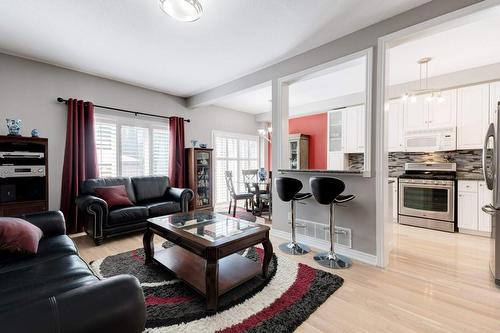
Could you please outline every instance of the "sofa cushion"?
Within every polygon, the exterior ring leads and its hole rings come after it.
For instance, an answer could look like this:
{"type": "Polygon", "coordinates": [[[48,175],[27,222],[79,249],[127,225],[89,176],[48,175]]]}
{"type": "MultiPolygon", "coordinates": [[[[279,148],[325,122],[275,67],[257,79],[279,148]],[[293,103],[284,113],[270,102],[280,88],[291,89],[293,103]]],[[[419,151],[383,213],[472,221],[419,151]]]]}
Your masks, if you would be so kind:
{"type": "Polygon", "coordinates": [[[40,240],[38,250],[36,255],[26,256],[14,255],[2,256],[0,260],[0,274],[6,272],[42,263],[46,261],[65,256],[67,255],[78,254],[76,247],[72,240],[67,235],[60,235],[47,238],[43,238],[40,240]]]}
{"type": "Polygon", "coordinates": [[[148,218],[148,208],[143,206],[132,206],[134,207],[129,207],[116,209],[110,212],[108,218],[108,225],[116,225],[132,223],[136,221],[143,220],[148,218]]]}
{"type": "Polygon", "coordinates": [[[0,217],[0,252],[19,252],[31,254],[37,253],[39,242],[43,235],[43,233],[41,229],[25,220],[19,218],[5,217],[0,217]]]}
{"type": "Polygon", "coordinates": [[[147,207],[149,211],[149,216],[152,217],[166,215],[180,212],[181,210],[180,203],[171,201],[167,201],[169,202],[162,202],[146,204],[145,207],[147,207]]]}
{"type": "Polygon", "coordinates": [[[135,193],[135,195],[137,202],[145,202],[164,197],[167,190],[170,187],[169,178],[165,176],[147,176],[143,177],[132,177],[131,179],[135,193]]]}
{"type": "Polygon", "coordinates": [[[136,202],[136,199],[131,181],[129,177],[116,177],[114,178],[104,178],[88,179],[83,182],[80,190],[80,194],[86,195],[96,195],[95,189],[101,187],[124,185],[127,191],[128,196],[130,200],[134,203],[136,202]]]}
{"type": "Polygon", "coordinates": [[[38,300],[56,295],[99,280],[93,274],[84,261],[77,254],[71,254],[49,260],[42,264],[32,265],[7,272],[0,273],[0,279],[2,287],[2,291],[0,299],[0,310],[11,307],[29,303],[38,300]]]}
{"type": "Polygon", "coordinates": [[[114,186],[102,187],[95,188],[96,195],[107,202],[108,208],[125,207],[133,206],[133,204],[128,197],[125,186],[123,185],[114,186]]]}

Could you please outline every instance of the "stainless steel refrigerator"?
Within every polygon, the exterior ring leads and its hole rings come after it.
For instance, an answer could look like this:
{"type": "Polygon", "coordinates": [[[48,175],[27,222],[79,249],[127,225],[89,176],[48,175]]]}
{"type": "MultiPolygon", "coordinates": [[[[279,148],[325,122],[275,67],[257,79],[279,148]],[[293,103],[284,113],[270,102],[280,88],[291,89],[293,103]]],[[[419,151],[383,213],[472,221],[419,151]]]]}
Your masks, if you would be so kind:
{"type": "Polygon", "coordinates": [[[491,124],[489,125],[485,139],[482,155],[483,172],[487,187],[493,191],[493,202],[482,207],[483,212],[492,215],[492,244],[490,266],[496,284],[500,286],[500,200],[500,181],[498,163],[500,159],[500,132],[498,127],[500,114],[500,101],[495,116],[491,124]]]}

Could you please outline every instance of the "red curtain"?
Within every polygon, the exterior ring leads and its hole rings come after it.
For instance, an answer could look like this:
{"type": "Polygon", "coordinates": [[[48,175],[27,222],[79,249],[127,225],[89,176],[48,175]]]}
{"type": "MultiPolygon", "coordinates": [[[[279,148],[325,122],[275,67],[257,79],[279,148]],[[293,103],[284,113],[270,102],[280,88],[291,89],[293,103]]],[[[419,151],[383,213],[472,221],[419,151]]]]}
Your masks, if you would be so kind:
{"type": "Polygon", "coordinates": [[[186,173],[185,168],[185,157],[184,134],[184,118],[180,117],[170,117],[169,121],[170,135],[170,141],[169,174],[170,182],[172,187],[185,188],[185,177],[186,173]]]}
{"type": "Polygon", "coordinates": [[[79,187],[82,181],[86,179],[98,177],[95,137],[94,134],[94,105],[90,102],[85,102],[81,100],[69,99],[67,103],[68,108],[67,121],[67,129],[63,171],[61,193],[61,210],[64,214],[66,219],[67,233],[69,234],[83,231],[83,225],[78,222],[78,213],[75,201],[79,193],[79,187]]]}

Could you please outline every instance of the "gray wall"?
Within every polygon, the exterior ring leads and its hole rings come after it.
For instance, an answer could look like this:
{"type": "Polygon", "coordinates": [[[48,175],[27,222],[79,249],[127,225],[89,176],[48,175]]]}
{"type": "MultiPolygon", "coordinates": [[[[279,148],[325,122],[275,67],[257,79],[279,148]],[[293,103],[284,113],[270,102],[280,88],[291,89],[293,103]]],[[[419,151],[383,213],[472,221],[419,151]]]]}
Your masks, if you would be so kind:
{"type": "MultiPolygon", "coordinates": [[[[371,47],[374,47],[372,91],[372,139],[371,143],[372,159],[372,175],[376,175],[375,164],[375,155],[384,153],[375,151],[375,141],[377,117],[376,85],[379,79],[377,75],[377,46],[378,38],[456,10],[478,2],[477,0],[435,0],[421,6],[373,25],[284,61],[218,87],[189,98],[187,102],[189,106],[197,106],[205,104],[212,100],[271,80],[275,81],[279,78],[337,59],[371,47]]],[[[338,176],[346,182],[348,189],[359,196],[356,200],[357,209],[346,209],[338,215],[339,225],[351,228],[353,237],[353,248],[370,254],[376,254],[376,185],[375,178],[359,178],[343,176],[338,176]]],[[[289,207],[276,199],[273,203],[273,227],[280,230],[289,231],[287,220],[289,207]]],[[[307,206],[299,206],[298,208],[307,220],[326,223],[326,209],[320,210],[310,201],[307,206]]],[[[293,174],[294,177],[301,179],[304,185],[308,183],[309,176],[293,174]]],[[[277,106],[274,93],[273,88],[273,108],[277,106]]],[[[273,168],[279,168],[278,164],[273,160],[273,168]]],[[[273,138],[281,136],[278,133],[274,133],[273,138]]],[[[277,108],[273,110],[273,114],[278,112],[277,108]]],[[[277,156],[273,152],[273,159],[277,156]]]]}
{"type": "Polygon", "coordinates": [[[4,118],[18,118],[22,120],[22,134],[28,136],[33,128],[40,128],[41,136],[49,138],[49,209],[59,209],[61,181],[66,131],[66,106],[55,101],[57,97],[75,97],[92,101],[98,104],[120,107],[162,115],[176,115],[190,118],[192,123],[186,124],[186,146],[190,145],[190,139],[195,138],[211,145],[212,139],[212,130],[226,131],[256,135],[257,131],[257,124],[253,115],[211,106],[192,110],[186,108],[184,99],[118,82],[8,55],[0,54],[0,134],[7,134],[4,118]]]}

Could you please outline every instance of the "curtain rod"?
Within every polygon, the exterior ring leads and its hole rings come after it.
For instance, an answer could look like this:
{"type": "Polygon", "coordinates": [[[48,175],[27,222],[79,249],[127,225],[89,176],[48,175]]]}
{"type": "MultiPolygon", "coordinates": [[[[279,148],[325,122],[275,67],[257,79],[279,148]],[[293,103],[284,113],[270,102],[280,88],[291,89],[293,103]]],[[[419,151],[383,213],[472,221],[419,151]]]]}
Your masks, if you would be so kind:
{"type": "MultiPolygon", "coordinates": [[[[111,110],[121,112],[133,114],[136,116],[139,115],[145,116],[154,117],[165,119],[169,119],[172,117],[158,115],[141,112],[117,108],[113,107],[105,106],[94,104],[94,107],[111,110]]],[[[68,100],[66,100],[58,96],[57,101],[58,102],[67,104],[68,100]]],[[[189,123],[191,119],[184,119],[184,121],[189,123]]]]}

